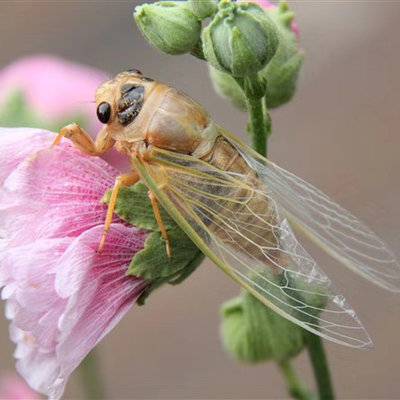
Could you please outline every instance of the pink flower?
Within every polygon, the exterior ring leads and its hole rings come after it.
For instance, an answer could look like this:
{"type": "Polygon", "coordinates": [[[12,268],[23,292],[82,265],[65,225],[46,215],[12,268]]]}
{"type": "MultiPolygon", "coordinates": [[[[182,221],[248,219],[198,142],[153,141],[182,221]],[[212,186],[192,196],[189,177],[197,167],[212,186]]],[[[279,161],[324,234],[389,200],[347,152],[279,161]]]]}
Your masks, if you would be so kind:
{"type": "MultiPolygon", "coordinates": [[[[86,66],[70,62],[58,57],[47,55],[35,55],[18,60],[3,68],[0,72],[0,106],[8,100],[11,95],[17,91],[22,91],[31,110],[52,126],[57,122],[64,121],[73,123],[77,117],[83,116],[85,121],[83,128],[87,129],[89,134],[94,138],[103,126],[98,120],[96,115],[95,92],[99,85],[108,80],[108,76],[105,72],[86,66]]],[[[116,167],[124,170],[130,164],[113,149],[104,155],[104,159],[116,167]]],[[[25,148],[30,151],[30,144],[25,148]]],[[[26,140],[43,140],[37,138],[26,140]]],[[[12,164],[15,160],[9,160],[12,164]]]]}
{"type": "Polygon", "coordinates": [[[85,156],[65,141],[58,148],[49,148],[55,135],[44,130],[20,129],[0,129],[0,164],[5,166],[0,172],[0,181],[3,185],[0,192],[0,284],[2,297],[6,302],[6,316],[11,320],[10,329],[11,338],[16,344],[17,369],[32,388],[54,399],[61,397],[69,376],[96,344],[112,329],[135,302],[147,285],[143,280],[126,274],[130,262],[135,254],[143,248],[147,233],[115,220],[102,253],[96,252],[102,234],[106,208],[100,201],[106,190],[112,187],[118,171],[100,158],[85,156]]]}
{"type": "Polygon", "coordinates": [[[40,396],[32,390],[26,385],[24,381],[17,376],[12,374],[8,374],[0,378],[0,399],[5,400],[40,400],[40,396]]]}
{"type": "Polygon", "coordinates": [[[51,121],[62,120],[69,117],[73,118],[79,115],[85,116],[90,124],[86,127],[91,131],[97,132],[101,126],[96,117],[95,105],[93,101],[95,92],[98,86],[108,79],[107,74],[102,71],[93,68],[70,62],[52,55],[36,55],[15,61],[0,71],[0,105],[14,92],[20,91],[24,94],[26,100],[32,109],[36,112],[45,120],[51,121]]]}
{"type": "MultiPolygon", "coordinates": [[[[240,1],[246,2],[250,2],[254,3],[258,5],[266,10],[275,10],[278,6],[274,4],[267,0],[242,0],[240,1]]],[[[298,40],[300,39],[300,32],[299,27],[296,21],[294,19],[291,24],[291,28],[293,32],[298,40]]]]}

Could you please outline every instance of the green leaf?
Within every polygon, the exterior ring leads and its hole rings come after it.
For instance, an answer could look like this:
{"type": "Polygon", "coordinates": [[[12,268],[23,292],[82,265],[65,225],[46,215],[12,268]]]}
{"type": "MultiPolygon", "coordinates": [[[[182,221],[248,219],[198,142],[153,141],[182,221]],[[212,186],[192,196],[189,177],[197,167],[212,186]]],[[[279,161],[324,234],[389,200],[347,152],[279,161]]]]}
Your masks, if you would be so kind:
{"type": "Polygon", "coordinates": [[[172,247],[172,254],[171,259],[166,255],[165,242],[160,233],[156,231],[149,235],[146,241],[144,249],[136,254],[131,263],[128,273],[149,280],[164,278],[172,279],[187,266],[190,261],[197,255],[198,248],[179,227],[175,227],[167,231],[172,247]]]}
{"type": "MultiPolygon", "coordinates": [[[[152,283],[140,298],[138,303],[143,304],[145,299],[157,288],[166,283],[173,284],[181,283],[194,271],[204,258],[201,252],[188,236],[184,233],[170,216],[160,207],[161,215],[168,234],[172,249],[172,255],[170,259],[166,252],[166,243],[162,236],[152,209],[151,203],[148,197],[148,189],[144,184],[139,183],[130,187],[122,188],[118,197],[115,212],[120,218],[132,225],[150,231],[143,249],[133,257],[127,274],[143,278],[152,283]]],[[[103,198],[104,203],[108,203],[111,195],[111,190],[103,198]]]]}
{"type": "MultiPolygon", "coordinates": [[[[130,224],[142,229],[158,231],[158,225],[155,219],[154,215],[148,195],[148,189],[144,184],[139,183],[132,186],[121,189],[118,196],[118,200],[116,205],[115,212],[119,217],[130,224]]],[[[162,219],[167,230],[177,225],[169,215],[169,214],[163,210],[160,205],[162,219]]],[[[111,190],[103,197],[103,202],[108,203],[111,195],[111,190]]]]}
{"type": "Polygon", "coordinates": [[[145,301],[152,292],[159,287],[166,283],[172,285],[176,285],[181,283],[193,273],[201,263],[204,259],[204,255],[198,250],[192,261],[188,262],[184,268],[179,271],[174,276],[170,276],[153,280],[149,286],[145,290],[138,299],[137,302],[138,305],[144,305],[145,301]]]}

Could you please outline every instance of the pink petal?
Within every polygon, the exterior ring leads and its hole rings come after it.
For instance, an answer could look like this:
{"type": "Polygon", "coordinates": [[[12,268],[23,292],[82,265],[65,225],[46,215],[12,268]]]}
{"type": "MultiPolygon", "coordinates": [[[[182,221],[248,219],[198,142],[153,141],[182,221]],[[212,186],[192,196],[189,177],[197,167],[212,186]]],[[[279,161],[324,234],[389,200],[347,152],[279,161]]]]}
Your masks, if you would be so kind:
{"type": "Polygon", "coordinates": [[[117,171],[100,158],[86,156],[65,142],[55,148],[48,148],[53,134],[43,141],[42,130],[7,130],[8,136],[4,148],[13,153],[12,158],[0,153],[9,167],[0,194],[0,285],[2,298],[6,300],[6,316],[11,320],[10,335],[16,346],[17,369],[32,388],[55,399],[60,398],[70,375],[88,353],[118,322],[136,300],[148,284],[141,279],[127,276],[126,272],[134,255],[143,248],[147,233],[117,223],[112,226],[103,252],[99,254],[97,250],[103,230],[106,208],[100,201],[106,191],[113,185],[117,171]],[[30,151],[20,146],[21,142],[35,144],[37,139],[37,145],[27,145],[30,151]]]}
{"type": "Polygon", "coordinates": [[[17,166],[21,162],[29,155],[30,155],[41,149],[49,147],[55,138],[55,134],[44,130],[28,128],[0,128],[0,186],[6,178],[17,166]]]}
{"type": "Polygon", "coordinates": [[[55,399],[61,398],[69,376],[96,344],[114,327],[130,308],[148,284],[141,279],[125,275],[133,256],[143,248],[146,233],[118,224],[113,224],[103,252],[98,254],[97,249],[104,226],[97,226],[83,233],[75,239],[49,239],[38,241],[28,246],[22,246],[11,250],[5,263],[7,268],[15,261],[16,269],[13,273],[22,277],[13,276],[18,288],[8,299],[8,303],[12,303],[14,309],[10,332],[11,338],[17,345],[16,354],[18,371],[27,381],[32,388],[55,399]],[[43,277],[38,285],[37,275],[40,271],[43,277]],[[42,298],[46,292],[47,304],[42,298]],[[63,253],[61,246],[67,247],[63,253]]]}
{"type": "Polygon", "coordinates": [[[87,156],[67,144],[52,148],[48,148],[37,153],[20,164],[4,183],[3,194],[0,200],[0,227],[12,243],[24,243],[41,238],[76,236],[85,230],[104,222],[106,213],[106,206],[100,202],[104,194],[113,186],[117,171],[100,158],[87,156]]]}
{"type": "Polygon", "coordinates": [[[10,247],[2,253],[1,266],[2,276],[9,281],[13,281],[17,280],[22,283],[29,282],[33,285],[37,286],[43,279],[43,271],[47,274],[51,273],[55,273],[54,264],[54,260],[61,256],[65,251],[72,240],[68,238],[61,238],[56,240],[50,239],[43,239],[26,245],[20,246],[16,248],[10,247]],[[36,268],[35,265],[43,265],[44,270],[36,268]],[[35,260],[28,254],[35,252],[35,260]]]}
{"type": "Polygon", "coordinates": [[[142,279],[126,276],[127,269],[134,254],[143,248],[146,235],[135,229],[116,223],[112,228],[106,246],[101,254],[96,251],[102,232],[101,227],[96,227],[82,235],[67,251],[60,263],[59,273],[57,274],[56,287],[59,294],[71,293],[66,310],[60,322],[60,328],[62,332],[61,342],[58,347],[59,357],[73,364],[82,360],[82,353],[86,353],[115,326],[147,285],[142,279]],[[66,274],[63,259],[67,265],[75,252],[75,265],[71,266],[71,270],[75,270],[77,277],[81,279],[78,291],[68,283],[66,276],[71,278],[71,274],[66,274]],[[94,257],[93,267],[87,270],[86,276],[82,276],[82,265],[86,265],[88,257],[94,257]]]}
{"type": "Polygon", "coordinates": [[[40,344],[42,348],[50,349],[56,345],[58,332],[57,322],[66,305],[66,300],[55,295],[54,283],[56,275],[55,266],[73,240],[68,239],[43,239],[24,246],[9,249],[1,262],[1,270],[9,272],[8,283],[3,292],[11,285],[15,286],[13,293],[8,298],[8,304],[13,308],[12,317],[14,325],[23,330],[28,332],[35,337],[36,342],[40,344]],[[49,321],[49,315],[53,315],[53,319],[49,321]],[[47,324],[42,322],[47,320],[47,324]]]}

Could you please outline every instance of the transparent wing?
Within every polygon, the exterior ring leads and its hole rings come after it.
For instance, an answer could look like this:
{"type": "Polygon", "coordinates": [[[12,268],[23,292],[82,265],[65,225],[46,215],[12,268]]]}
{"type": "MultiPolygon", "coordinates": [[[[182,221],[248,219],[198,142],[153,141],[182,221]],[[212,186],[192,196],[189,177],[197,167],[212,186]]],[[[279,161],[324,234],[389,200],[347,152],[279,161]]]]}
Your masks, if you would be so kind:
{"type": "Polygon", "coordinates": [[[248,164],[266,184],[269,192],[278,203],[287,218],[293,226],[302,230],[305,234],[325,251],[347,267],[374,283],[388,290],[395,292],[400,292],[400,265],[395,256],[381,239],[358,219],[319,190],[295,175],[285,170],[259,155],[228,132],[224,132],[229,141],[236,147],[248,164]]]}
{"type": "Polygon", "coordinates": [[[236,173],[222,171],[196,158],[158,149],[153,149],[150,163],[134,159],[134,163],[148,187],[156,194],[162,205],[205,254],[235,280],[265,304],[286,318],[312,332],[335,342],[354,347],[365,347],[371,345],[371,339],[354,312],[342,296],[337,293],[328,277],[322,272],[312,258],[297,241],[284,214],[265,186],[250,169],[236,173]]]}

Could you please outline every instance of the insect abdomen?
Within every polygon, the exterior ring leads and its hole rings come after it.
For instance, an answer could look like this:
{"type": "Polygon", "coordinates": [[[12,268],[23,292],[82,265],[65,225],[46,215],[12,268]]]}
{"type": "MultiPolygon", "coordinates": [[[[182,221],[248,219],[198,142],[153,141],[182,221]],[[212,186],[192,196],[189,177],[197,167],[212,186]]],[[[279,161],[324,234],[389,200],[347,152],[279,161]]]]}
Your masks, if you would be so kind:
{"type": "MultiPolygon", "coordinates": [[[[214,222],[208,223],[208,228],[216,235],[227,244],[232,243],[242,243],[242,251],[265,261],[265,255],[262,248],[275,248],[277,243],[277,237],[274,229],[276,217],[271,209],[269,202],[263,194],[257,192],[257,188],[265,190],[263,183],[259,180],[256,174],[249,166],[233,145],[221,135],[216,140],[214,147],[202,160],[207,162],[217,168],[235,174],[241,174],[237,175],[246,182],[247,186],[240,186],[236,189],[229,188],[229,192],[219,193],[217,194],[228,199],[224,202],[219,202],[218,210],[215,210],[219,215],[225,217],[225,221],[230,221],[232,225],[220,224],[214,222]],[[260,224],[259,215],[266,216],[271,224],[271,230],[266,230],[264,224],[260,224]],[[247,240],[242,237],[245,236],[247,240]]],[[[209,208],[215,207],[215,204],[209,208]]]]}

